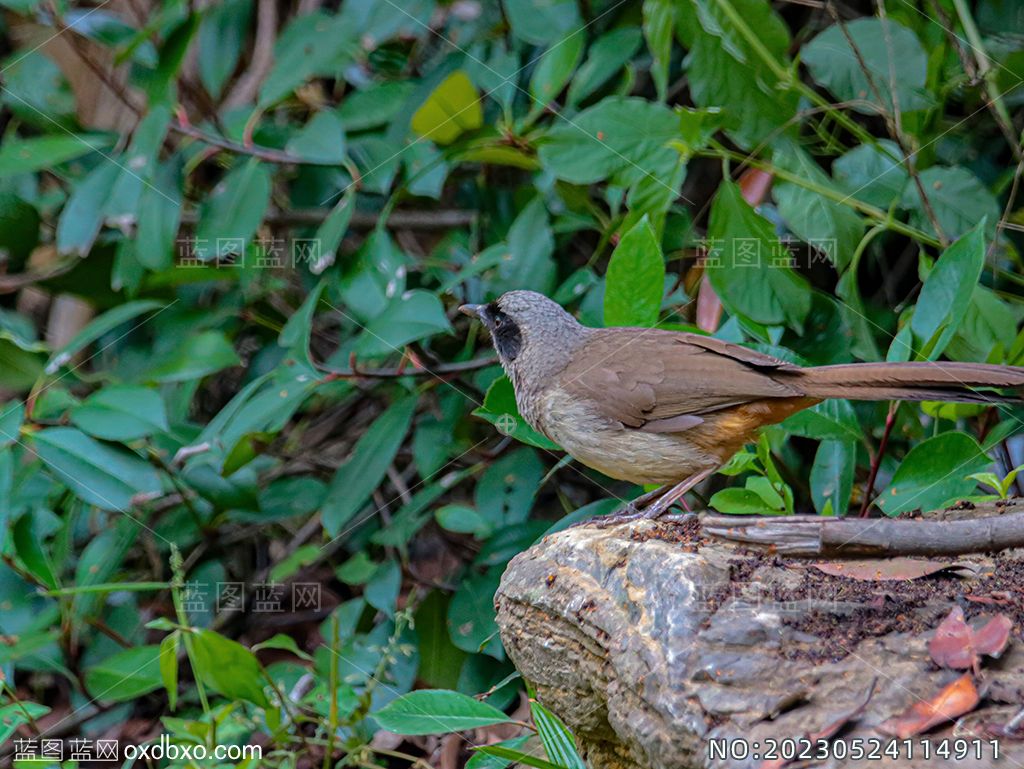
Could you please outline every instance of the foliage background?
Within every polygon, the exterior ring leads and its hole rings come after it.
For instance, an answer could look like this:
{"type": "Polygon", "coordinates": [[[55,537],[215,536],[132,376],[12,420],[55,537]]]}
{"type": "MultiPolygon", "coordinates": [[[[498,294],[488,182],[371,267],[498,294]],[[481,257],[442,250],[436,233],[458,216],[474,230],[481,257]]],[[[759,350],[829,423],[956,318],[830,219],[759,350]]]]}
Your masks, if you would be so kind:
{"type": "MultiPolygon", "coordinates": [[[[506,747],[572,767],[580,762],[556,720],[520,700],[521,687],[495,633],[491,596],[507,561],[552,527],[608,511],[638,491],[574,464],[521,422],[485,339],[454,308],[523,287],[552,295],[590,325],[634,324],[710,332],[805,364],[912,359],[1021,363],[1020,184],[1024,10],[1011,0],[849,3],[748,0],[508,0],[504,2],[397,0],[71,3],[4,0],[0,39],[0,390],[0,450],[2,734],[102,735],[141,742],[165,731],[181,742],[261,742],[269,765],[388,765],[501,766],[506,757],[470,755],[469,746],[515,736],[506,747]],[[222,583],[245,585],[246,611],[217,610],[222,583]],[[289,592],[293,583],[319,585],[323,604],[299,610],[289,592]],[[258,588],[286,585],[282,609],[257,608],[258,588]],[[505,714],[536,723],[536,742],[505,714]]],[[[713,483],[712,505],[727,512],[899,513],[1016,488],[1004,478],[1020,459],[1019,408],[832,403],[794,417],[742,454],[713,483]]]]}

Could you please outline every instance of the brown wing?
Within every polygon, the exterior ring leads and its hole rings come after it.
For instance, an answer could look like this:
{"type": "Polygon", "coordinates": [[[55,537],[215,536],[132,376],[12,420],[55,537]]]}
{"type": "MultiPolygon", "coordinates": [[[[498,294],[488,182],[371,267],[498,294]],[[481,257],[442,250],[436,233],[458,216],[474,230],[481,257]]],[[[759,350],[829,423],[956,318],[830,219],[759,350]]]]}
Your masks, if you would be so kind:
{"type": "Polygon", "coordinates": [[[658,432],[678,432],[700,424],[703,415],[729,407],[767,398],[785,398],[803,395],[794,382],[779,381],[772,375],[783,372],[793,374],[800,371],[799,367],[767,355],[709,337],[665,330],[624,328],[602,330],[593,334],[561,376],[562,387],[571,393],[588,398],[608,417],[629,427],[658,432]]]}

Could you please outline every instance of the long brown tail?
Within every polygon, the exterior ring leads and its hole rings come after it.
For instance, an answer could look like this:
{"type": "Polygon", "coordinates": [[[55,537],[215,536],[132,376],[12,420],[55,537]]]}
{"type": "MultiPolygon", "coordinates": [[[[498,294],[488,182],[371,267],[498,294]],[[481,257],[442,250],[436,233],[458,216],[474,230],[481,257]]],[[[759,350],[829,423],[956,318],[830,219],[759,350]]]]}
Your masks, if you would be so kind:
{"type": "Polygon", "coordinates": [[[900,363],[871,363],[834,365],[803,369],[800,375],[801,385],[806,395],[817,398],[845,398],[859,400],[930,400],[967,403],[1021,402],[1020,396],[988,391],[979,392],[977,388],[1006,388],[1015,389],[1024,387],[1024,368],[1020,367],[960,362],[904,362],[900,363]]]}

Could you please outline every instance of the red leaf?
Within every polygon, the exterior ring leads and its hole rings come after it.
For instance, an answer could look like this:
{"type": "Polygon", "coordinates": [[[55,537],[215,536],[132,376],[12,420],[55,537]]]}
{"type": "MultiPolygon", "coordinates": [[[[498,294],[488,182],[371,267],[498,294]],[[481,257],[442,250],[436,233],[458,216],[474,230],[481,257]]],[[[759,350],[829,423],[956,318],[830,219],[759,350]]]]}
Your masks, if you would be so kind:
{"type": "Polygon", "coordinates": [[[929,652],[932,659],[938,666],[954,669],[969,669],[978,670],[981,655],[998,657],[1008,645],[1013,624],[1011,620],[1004,615],[997,615],[978,631],[973,630],[965,621],[963,611],[956,605],[938,627],[929,643],[929,652]]]}
{"type": "Polygon", "coordinates": [[[978,704],[980,699],[970,674],[964,674],[943,689],[930,701],[921,701],[913,705],[900,715],[889,719],[877,727],[878,732],[901,739],[907,739],[927,731],[935,726],[957,718],[972,711],[978,704]]]}
{"type": "Polygon", "coordinates": [[[772,182],[772,175],[759,169],[751,168],[744,172],[738,181],[743,199],[751,206],[755,208],[763,203],[767,196],[772,182]]]}

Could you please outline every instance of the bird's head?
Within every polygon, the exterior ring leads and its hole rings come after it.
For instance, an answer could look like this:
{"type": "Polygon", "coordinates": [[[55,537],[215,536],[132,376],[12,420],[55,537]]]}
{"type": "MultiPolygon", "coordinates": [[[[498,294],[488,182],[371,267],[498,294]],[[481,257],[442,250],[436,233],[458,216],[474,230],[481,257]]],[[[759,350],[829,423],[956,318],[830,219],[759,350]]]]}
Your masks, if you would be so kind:
{"type": "Polygon", "coordinates": [[[516,382],[517,374],[543,375],[557,372],[567,364],[570,353],[576,349],[587,329],[557,303],[539,293],[525,290],[506,292],[490,304],[467,304],[459,308],[463,313],[480,320],[488,330],[503,367],[516,382]]]}

